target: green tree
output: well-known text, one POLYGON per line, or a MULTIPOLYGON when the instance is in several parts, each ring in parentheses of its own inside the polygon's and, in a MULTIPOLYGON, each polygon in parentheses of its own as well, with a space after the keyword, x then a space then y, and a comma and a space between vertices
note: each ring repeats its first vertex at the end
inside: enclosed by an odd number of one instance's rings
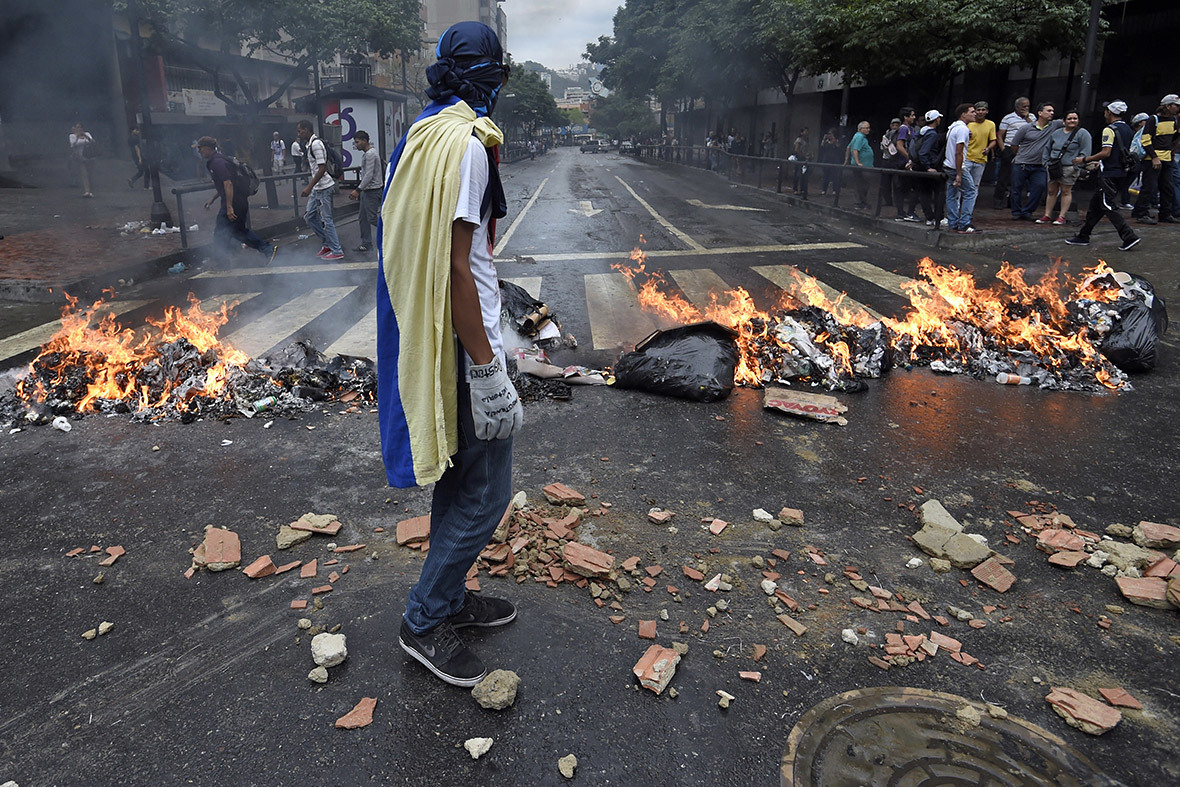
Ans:
POLYGON ((607 133, 613 138, 623 138, 634 137, 642 139, 659 135, 661 131, 661 126, 646 100, 629 97, 620 92, 597 100, 590 116, 591 125, 599 132, 607 133))
POLYGON ((564 125, 564 116, 559 113, 554 99, 537 73, 519 68, 513 68, 508 82, 502 90, 498 103, 495 117, 509 135, 516 133, 529 137, 539 127, 549 125, 564 125))
POLYGON ((587 124, 587 116, 581 109, 572 107, 557 110, 563 119, 560 125, 567 125, 571 126, 587 124))
MULTIPOLYGON (((212 75, 215 93, 233 113, 256 114, 282 96, 293 80, 313 64, 330 60, 339 54, 374 54, 390 58, 395 52, 416 53, 421 46, 420 0, 138 0, 139 15, 153 28, 151 45, 159 52, 177 56, 212 75), (263 51, 294 59, 288 79, 267 96, 260 96, 242 71, 240 55, 252 56, 263 51), (242 100, 231 97, 223 87, 223 79, 232 79, 242 100)), ((126 12, 126 1, 122 1, 117 11, 126 12)))

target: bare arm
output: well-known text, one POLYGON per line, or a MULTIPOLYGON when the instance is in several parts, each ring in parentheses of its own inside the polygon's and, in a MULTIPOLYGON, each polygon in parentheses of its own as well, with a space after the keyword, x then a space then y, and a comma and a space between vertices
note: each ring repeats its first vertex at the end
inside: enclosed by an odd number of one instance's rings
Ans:
POLYGON ((236 220, 236 215, 233 208, 234 192, 232 180, 227 180, 223 182, 225 194, 225 207, 227 216, 231 221, 236 220))
POLYGON ((474 364, 483 365, 491 362, 494 356, 484 327, 478 292, 469 262, 475 226, 459 218, 452 223, 451 256, 451 299, 452 323, 461 343, 474 364))

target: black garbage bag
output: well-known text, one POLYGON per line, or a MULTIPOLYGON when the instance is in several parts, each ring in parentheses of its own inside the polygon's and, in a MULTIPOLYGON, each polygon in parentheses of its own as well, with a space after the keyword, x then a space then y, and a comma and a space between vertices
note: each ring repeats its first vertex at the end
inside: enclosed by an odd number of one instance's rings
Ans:
POLYGON ((738 358, 735 332, 714 322, 705 322, 656 332, 639 343, 634 351, 624 354, 614 366, 616 384, 623 388, 638 389, 697 401, 710 402, 726 398, 734 387, 734 375, 738 358))
POLYGON ((1157 356, 1156 349, 1159 337, 1167 332, 1168 320, 1165 301, 1154 290, 1149 281, 1137 276, 1132 276, 1132 287, 1143 294, 1118 299, 1110 305, 1120 317, 1102 342, 1101 353, 1117 367, 1126 373, 1149 372, 1155 368, 1157 356))

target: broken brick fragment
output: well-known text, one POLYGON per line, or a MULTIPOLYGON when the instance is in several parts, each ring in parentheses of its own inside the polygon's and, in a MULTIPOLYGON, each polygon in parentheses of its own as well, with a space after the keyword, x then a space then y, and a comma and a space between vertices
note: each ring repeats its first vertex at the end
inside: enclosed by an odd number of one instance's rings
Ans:
POLYGON ((75 557, 81 554, 85 551, 85 548, 77 548, 70 551, 65 554, 66 557, 75 557))
POLYGON ((311 592, 314 595, 330 592, 333 590, 333 586, 330 584, 314 587, 311 592))
POLYGON ((113 565, 118 559, 120 557, 125 554, 125 549, 121 546, 115 546, 107 547, 105 551, 108 555, 108 557, 100 561, 98 565, 104 567, 113 565))
POLYGON ((976 579, 985 585, 1001 593, 1006 592, 1014 583, 1017 577, 1009 571, 993 556, 972 568, 971 573, 976 579))
POLYGON ((302 561, 297 560, 285 564, 276 568, 274 574, 281 574, 294 569, 302 565, 302 561))
POLYGON ((300 578, 315 578, 318 570, 318 559, 312 559, 301 568, 300 573, 300 578))
POLYGON ((791 629, 793 633, 800 637, 806 633, 807 627, 788 615, 783 614, 777 616, 778 620, 786 626, 791 629))
POLYGON ((256 579, 271 575, 276 573, 276 569, 269 554, 257 559, 248 566, 242 570, 250 579, 256 579))
POLYGON ((696 569, 688 566, 682 566, 682 571, 684 575, 691 580, 698 581, 702 581, 704 578, 704 574, 696 569))
POLYGON ((760 682, 762 675, 761 671, 739 671, 739 677, 743 680, 754 682, 760 682))
POLYGON ((293 600, 290 604, 290 608, 294 610, 306 610, 308 603, 306 600, 293 600))
POLYGON ((329 576, 329 582, 333 584, 338 581, 341 575, 335 571, 332 571, 329 576))
POLYGON ((663 567, 658 565, 650 566, 645 568, 646 573, 653 578, 658 576, 663 571, 663 567))
POLYGON ((425 515, 403 520, 397 523, 396 530, 396 540, 399 545, 419 543, 428 540, 430 533, 430 515, 425 515))
POLYGON ((613 624, 617 624, 622 622, 625 620, 625 616, 621 615, 613 615, 608 618, 613 624))
POLYGON ((372 723, 374 710, 378 699, 365 697, 353 709, 335 721, 335 727, 339 729, 355 729, 365 727, 372 723))
POLYGON ((638 566, 641 559, 637 556, 633 556, 623 561, 621 564, 622 569, 629 572, 635 570, 638 566))
POLYGON ((671 680, 681 657, 677 651, 655 644, 648 648, 633 668, 633 673, 639 680, 641 685, 657 694, 661 693, 671 680))
POLYGON ((326 535, 336 535, 342 527, 341 523, 332 514, 315 514, 309 512, 287 526, 292 529, 326 535))
POLYGON ((657 638, 657 624, 655 620, 640 620, 638 624, 638 634, 639 638, 653 640, 657 638))
POLYGON ((334 549, 334 553, 348 553, 365 549, 366 545, 362 543, 363 544, 356 544, 339 546, 334 549))
POLYGON ((1067 550, 1054 553, 1049 556, 1048 561, 1050 564, 1067 568, 1073 568, 1089 558, 1089 554, 1083 551, 1072 551, 1067 550))
POLYGON ((1129 577, 1116 577, 1116 584, 1121 594, 1130 602, 1137 605, 1170 610, 1172 606, 1167 597, 1168 582, 1164 579, 1156 577, 1133 578, 1129 577))
POLYGON ((205 567, 209 570, 215 572, 233 568, 240 564, 241 556, 240 540, 237 534, 232 531, 210 526, 205 529, 205 538, 193 553, 193 562, 199 567, 205 567))
POLYGON ((585 503, 585 499, 584 495, 569 487, 561 483, 553 483, 543 487, 542 492, 552 505, 560 505, 581 504, 585 503))
POLYGON ((955 653, 961 651, 962 645, 960 641, 942 634, 936 631, 932 631, 929 635, 929 640, 940 648, 955 653))
POLYGON ((788 560, 790 556, 791 552, 786 550, 780 549, 774 549, 771 553, 774 557, 784 561, 788 560))
POLYGON ((762 644, 754 644, 753 649, 753 660, 758 663, 765 655, 767 651, 767 647, 762 644))
POLYGON ((562 555, 567 566, 575 572, 584 576, 594 577, 605 576, 609 574, 614 564, 614 557, 603 552, 577 542, 568 542, 562 549, 562 555))
POLYGON ((891 665, 879 657, 868 655, 868 661, 875 666, 883 670, 888 671, 891 665))
POLYGON ((1143 709, 1143 705, 1123 688, 1119 687, 1112 688, 1099 688, 1098 690, 1107 702, 1114 706, 1136 709, 1143 709))
POLYGON ((1071 688, 1053 687, 1045 699, 1067 723, 1090 735, 1101 735, 1115 726, 1121 721, 1122 715, 1120 711, 1071 688))
POLYGON ((710 532, 714 535, 720 535, 728 526, 728 522, 715 518, 709 526, 710 532))

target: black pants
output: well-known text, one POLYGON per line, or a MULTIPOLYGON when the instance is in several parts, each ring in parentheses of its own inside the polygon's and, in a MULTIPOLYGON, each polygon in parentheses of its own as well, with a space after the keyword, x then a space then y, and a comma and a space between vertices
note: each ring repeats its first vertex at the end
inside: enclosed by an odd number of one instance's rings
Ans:
POLYGON ((993 207, 997 210, 1002 210, 1009 207, 1008 199, 1012 168, 1012 161, 1015 155, 1010 147, 1005 147, 997 163, 998 169, 998 174, 993 199, 993 207))
POLYGON ((893 206, 896 207, 899 218, 909 215, 913 211, 912 179, 906 176, 904 169, 900 169, 899 173, 892 176, 893 196, 893 206))
POLYGON ((808 196, 808 180, 809 174, 807 162, 800 161, 794 166, 793 179, 793 189, 796 194, 806 199, 808 196))
POLYGON ((1091 200, 1084 223, 1078 233, 1081 238, 1088 239, 1097 223, 1105 216, 1110 220, 1124 243, 1134 240, 1137 236, 1119 211, 1118 195, 1122 186, 1122 178, 1114 179, 1101 177, 1091 200))
POLYGON ((1159 198, 1159 217, 1172 217, 1176 212, 1176 202, 1175 185, 1173 179, 1173 161, 1162 162, 1159 170, 1153 167, 1150 160, 1144 160, 1142 185, 1132 215, 1136 218, 1147 216, 1152 205, 1157 189, 1159 198))
POLYGON ((272 250, 270 245, 256 234, 249 228, 249 220, 248 205, 240 208, 235 207, 235 220, 229 220, 224 207, 218 212, 214 232, 215 242, 227 251, 233 251, 235 243, 243 244, 258 251, 269 258, 272 250))

